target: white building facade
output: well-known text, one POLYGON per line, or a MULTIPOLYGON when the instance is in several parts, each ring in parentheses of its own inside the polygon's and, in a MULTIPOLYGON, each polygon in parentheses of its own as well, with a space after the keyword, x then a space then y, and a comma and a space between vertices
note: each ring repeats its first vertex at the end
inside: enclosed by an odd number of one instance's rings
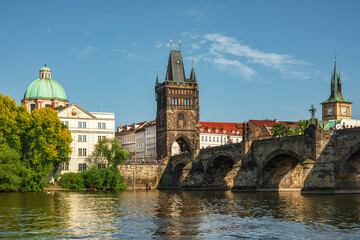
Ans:
POLYGON ((62 123, 67 126, 71 133, 73 140, 71 144, 72 152, 70 156, 69 164, 62 164, 60 173, 86 171, 91 165, 96 164, 99 168, 104 167, 105 162, 98 162, 94 163, 91 157, 95 146, 100 139, 109 138, 115 138, 115 117, 114 113, 94 112, 88 112, 75 104, 69 106, 62 109, 58 110, 58 116, 62 123))
MULTIPOLYGON (((156 162, 156 120, 153 121, 121 126, 117 128, 116 137, 121 141, 122 147, 130 152, 130 156, 134 156, 128 160, 135 162, 145 162, 149 163, 156 162)), ((206 148, 224 145, 231 143, 238 143, 242 141, 242 123, 207 122, 200 122, 200 148, 206 148)), ((177 142, 173 142, 171 154, 175 155, 180 153, 180 148, 177 142)))

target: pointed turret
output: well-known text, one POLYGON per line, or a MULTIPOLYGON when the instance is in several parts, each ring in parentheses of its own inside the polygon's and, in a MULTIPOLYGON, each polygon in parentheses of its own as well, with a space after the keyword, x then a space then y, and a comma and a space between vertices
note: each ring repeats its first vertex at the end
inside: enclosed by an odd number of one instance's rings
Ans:
POLYGON ((190 77, 190 81, 193 82, 197 82, 195 73, 195 69, 193 66, 191 72, 190 77))
POLYGON ((342 96, 342 86, 340 74, 338 71, 336 57, 335 60, 334 70, 332 74, 331 81, 331 94, 329 98, 325 101, 322 103, 335 102, 350 102, 342 96))
POLYGON ((166 76, 166 81, 179 81, 184 82, 185 80, 185 73, 183 63, 182 54, 181 56, 181 51, 171 50, 170 53, 169 59, 166 76))
POLYGON ((336 120, 347 119, 351 119, 351 102, 345 99, 342 94, 342 86, 341 77, 337 65, 337 60, 335 56, 335 61, 334 70, 331 75, 331 94, 329 98, 325 101, 321 103, 322 105, 322 121, 336 120))
POLYGON ((158 69, 157 71, 156 83, 156 87, 159 83, 158 76, 158 69))

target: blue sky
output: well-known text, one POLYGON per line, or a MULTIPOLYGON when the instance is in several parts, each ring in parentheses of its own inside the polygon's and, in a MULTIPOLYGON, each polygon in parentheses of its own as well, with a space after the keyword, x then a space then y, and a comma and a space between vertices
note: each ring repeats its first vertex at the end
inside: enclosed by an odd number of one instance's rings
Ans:
POLYGON ((321 103, 330 96, 330 76, 334 66, 334 58, 337 51, 338 67, 342 75, 344 97, 352 102, 352 117, 360 120, 360 31, 360 1, 352 1, 183 1, 16 1, 1 0, 0 5, 0 93, 10 96, 20 102, 29 84, 36 79, 45 60, 52 71, 52 77, 62 85, 70 102, 75 103, 89 111, 115 112, 117 125, 155 119, 156 113, 154 86, 158 68, 160 81, 164 81, 169 52, 169 39, 174 41, 173 49, 178 49, 177 42, 181 40, 186 74, 189 78, 193 57, 200 90, 200 121, 242 122, 251 119, 264 119, 297 120, 311 117, 308 110, 313 103, 317 109, 316 117, 321 118, 321 103))

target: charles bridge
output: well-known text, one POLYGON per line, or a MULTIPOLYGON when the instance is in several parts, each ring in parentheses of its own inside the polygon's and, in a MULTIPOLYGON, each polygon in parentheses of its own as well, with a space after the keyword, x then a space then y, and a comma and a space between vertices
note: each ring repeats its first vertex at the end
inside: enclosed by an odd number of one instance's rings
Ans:
POLYGON ((150 188, 171 189, 175 188, 186 189, 210 189, 240 191, 285 191, 300 190, 304 193, 319 192, 337 193, 344 192, 360 192, 360 128, 355 128, 339 130, 327 130, 319 129, 314 125, 310 125, 303 135, 257 140, 246 140, 240 143, 226 145, 198 150, 197 152, 189 152, 165 158, 160 165, 120 165, 120 170, 130 188, 150 188))

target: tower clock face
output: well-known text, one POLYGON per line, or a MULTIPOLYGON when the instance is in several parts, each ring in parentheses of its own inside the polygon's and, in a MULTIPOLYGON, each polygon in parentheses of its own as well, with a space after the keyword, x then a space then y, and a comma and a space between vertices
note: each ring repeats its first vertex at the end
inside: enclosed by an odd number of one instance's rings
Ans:
POLYGON ((346 108, 342 108, 341 110, 341 114, 344 115, 346 115, 346 108))
POLYGON ((327 109, 327 113, 328 115, 332 115, 332 108, 328 108, 330 109, 327 109))

